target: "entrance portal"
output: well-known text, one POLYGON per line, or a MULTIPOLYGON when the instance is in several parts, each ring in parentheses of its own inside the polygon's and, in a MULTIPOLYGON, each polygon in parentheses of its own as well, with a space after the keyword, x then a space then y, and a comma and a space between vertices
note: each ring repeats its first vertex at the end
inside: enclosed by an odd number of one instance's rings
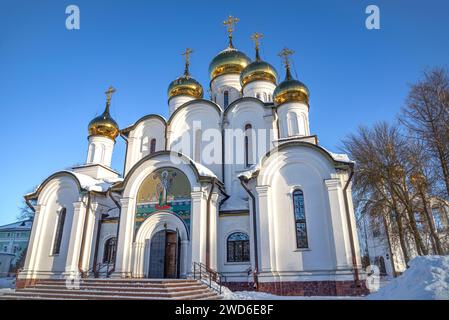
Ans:
POLYGON ((179 244, 180 240, 178 233, 171 230, 161 230, 152 237, 150 245, 150 256, 148 276, 150 278, 179 278, 180 262, 179 264, 180 248, 179 244))

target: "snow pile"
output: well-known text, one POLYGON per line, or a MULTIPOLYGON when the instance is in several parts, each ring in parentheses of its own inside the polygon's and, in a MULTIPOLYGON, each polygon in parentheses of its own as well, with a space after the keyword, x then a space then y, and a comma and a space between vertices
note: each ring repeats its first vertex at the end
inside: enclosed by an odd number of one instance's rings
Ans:
POLYGON ((0 278, 0 288, 15 288, 16 278, 14 277, 12 277, 7 278, 0 278))
POLYGON ((79 181, 82 188, 89 191, 104 192, 108 191, 111 186, 115 183, 124 180, 121 178, 109 178, 102 180, 93 178, 87 175, 80 173, 66 170, 66 172, 68 172, 74 175, 78 180, 79 181))
POLYGON ((395 279, 375 293, 371 294, 366 298, 374 300, 385 300, 389 299, 398 300, 449 300, 449 256, 418 256, 408 263, 409 267, 400 277, 395 279))

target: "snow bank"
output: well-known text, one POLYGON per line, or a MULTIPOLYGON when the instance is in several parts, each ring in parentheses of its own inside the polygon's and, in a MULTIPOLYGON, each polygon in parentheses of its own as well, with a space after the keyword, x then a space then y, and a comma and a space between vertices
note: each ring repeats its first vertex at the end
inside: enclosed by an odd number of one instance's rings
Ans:
POLYGON ((449 300, 449 256, 419 256, 409 262, 409 268, 400 276, 394 279, 388 284, 375 293, 371 294, 366 298, 373 300, 385 300, 389 299, 396 300, 449 300))
POLYGON ((16 278, 14 277, 12 277, 7 278, 0 278, 0 287, 1 289, 6 288, 15 288, 16 278))

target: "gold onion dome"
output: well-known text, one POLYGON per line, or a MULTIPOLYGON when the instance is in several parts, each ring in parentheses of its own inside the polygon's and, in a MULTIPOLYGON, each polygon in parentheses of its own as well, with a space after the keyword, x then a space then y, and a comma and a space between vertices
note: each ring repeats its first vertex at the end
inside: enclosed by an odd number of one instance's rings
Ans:
POLYGON ((169 99, 176 96, 185 95, 193 97, 198 99, 203 97, 203 89, 200 83, 194 79, 190 75, 189 69, 190 61, 190 55, 193 51, 191 49, 187 48, 183 54, 186 60, 185 65, 185 70, 183 75, 171 82, 168 88, 167 92, 169 99))
POLYGON ((295 52, 288 49, 284 49, 279 55, 283 57, 286 70, 286 75, 285 80, 278 85, 275 89, 273 94, 273 98, 276 105, 280 105, 287 102, 301 102, 309 104, 309 91, 306 85, 298 80, 294 79, 291 74, 289 61, 287 57, 295 52))
POLYGON ((115 120, 110 116, 110 102, 112 94, 115 92, 115 89, 111 86, 106 93, 107 95, 107 100, 106 107, 103 113, 99 116, 95 118, 90 122, 88 126, 88 130, 89 136, 103 136, 114 140, 119 134, 119 127, 115 120))
POLYGON ((234 25, 240 20, 229 15, 227 20, 222 23, 227 26, 227 30, 229 39, 229 46, 214 57, 209 66, 209 75, 212 80, 217 77, 221 75, 228 74, 240 74, 244 68, 248 66, 251 61, 246 54, 234 48, 232 40, 232 36, 234 29, 234 25))
POLYGON ((259 40, 263 35, 258 33, 254 33, 252 38, 255 42, 255 48, 256 54, 255 61, 249 64, 242 72, 240 76, 240 80, 242 87, 247 84, 254 81, 267 81, 272 83, 276 85, 278 76, 276 71, 274 67, 270 64, 266 62, 261 60, 259 50, 259 40))

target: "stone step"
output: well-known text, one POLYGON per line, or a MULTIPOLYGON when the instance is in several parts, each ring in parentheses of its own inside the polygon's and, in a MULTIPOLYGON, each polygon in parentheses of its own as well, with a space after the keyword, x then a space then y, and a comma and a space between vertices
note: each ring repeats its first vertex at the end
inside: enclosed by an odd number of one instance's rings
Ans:
MULTIPOLYGON (((160 286, 134 286, 110 285, 108 286, 104 285, 100 286, 88 284, 80 284, 79 289, 84 290, 90 290, 113 291, 121 291, 126 292, 128 291, 132 292, 138 290, 149 292, 165 292, 163 291, 179 292, 188 291, 198 289, 207 289, 208 287, 203 284, 194 284, 187 286, 176 286, 170 287, 160 286)), ((37 289, 66 290, 73 290, 68 288, 64 285, 42 284, 37 285, 29 288, 30 289, 37 289)), ((17 291, 27 290, 28 288, 18 289, 17 291)))
POLYGON ((15 291, 19 294, 30 295, 51 294, 70 295, 74 296, 79 295, 115 295, 128 296, 163 297, 171 298, 172 297, 180 297, 211 292, 208 288, 204 288, 194 289, 186 291, 160 291, 152 292, 136 290, 132 291, 123 291, 119 290, 113 291, 106 291, 99 289, 87 290, 79 289, 81 290, 59 289, 50 289, 30 288, 28 289, 15 291))
MULTIPOLYGON (((105 285, 109 286, 113 285, 117 285, 124 286, 122 285, 143 286, 188 286, 193 284, 200 283, 196 280, 178 280, 180 281, 169 280, 165 281, 161 280, 144 280, 140 279, 128 280, 111 280, 107 279, 103 280, 99 279, 81 279, 79 284, 100 285, 105 285)), ((62 280, 52 279, 38 281, 37 285, 41 284, 54 285, 61 285, 65 286, 67 280, 61 279, 62 280)))
POLYGON ((187 300, 201 300, 205 299, 210 300, 222 299, 222 297, 218 295, 211 291, 205 292, 207 293, 192 294, 180 297, 163 297, 139 296, 135 296, 115 294, 96 294, 84 294, 72 295, 56 293, 23 293, 23 292, 14 294, 14 295, 9 294, 1 296, 1 299, 10 300, 79 300, 174 300, 178 299, 187 300))

